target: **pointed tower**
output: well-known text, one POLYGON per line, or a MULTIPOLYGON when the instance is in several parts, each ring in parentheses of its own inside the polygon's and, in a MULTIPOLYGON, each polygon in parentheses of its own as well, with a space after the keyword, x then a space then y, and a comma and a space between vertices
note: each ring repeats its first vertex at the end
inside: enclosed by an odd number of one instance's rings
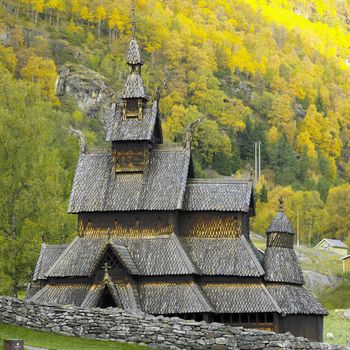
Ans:
POLYGON ((267 245, 263 263, 265 273, 264 280, 271 282, 280 282, 298 284, 304 284, 304 278, 295 252, 293 248, 293 238, 294 234, 292 226, 284 211, 282 195, 280 198, 280 208, 266 232, 267 236, 267 245))
POLYGON ((130 43, 127 55, 127 63, 129 66, 129 72, 126 83, 123 90, 122 97, 123 108, 122 109, 123 119, 131 118, 135 118, 142 119, 143 115, 144 108, 147 102, 148 98, 141 74, 142 63, 140 50, 137 41, 135 37, 133 37, 130 43))
POLYGON ((157 100, 152 103, 148 103, 148 97, 141 74, 142 64, 141 52, 135 36, 135 8, 134 1, 132 1, 132 37, 126 57, 126 61, 129 67, 129 73, 118 103, 115 108, 111 117, 107 135, 107 141, 112 141, 112 150, 115 173, 141 173, 145 170, 150 158, 150 152, 155 144, 162 144, 162 133, 157 100))
POLYGON ((135 4, 132 0, 132 39, 130 43, 126 58, 129 69, 129 73, 122 95, 122 100, 123 106, 122 111, 123 119, 130 118, 134 118, 143 119, 143 110, 148 99, 142 78, 141 73, 142 62, 140 50, 135 35, 136 31, 135 10, 135 4))

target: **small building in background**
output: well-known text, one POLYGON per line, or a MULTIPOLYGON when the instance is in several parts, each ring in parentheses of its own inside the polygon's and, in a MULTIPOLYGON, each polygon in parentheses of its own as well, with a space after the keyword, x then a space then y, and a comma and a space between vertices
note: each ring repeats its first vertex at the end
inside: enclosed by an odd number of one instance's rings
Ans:
POLYGON ((347 255, 348 251, 348 246, 343 242, 339 240, 333 239, 328 239, 326 238, 322 240, 316 245, 316 248, 320 248, 325 249, 331 251, 340 255, 347 255))
POLYGON ((343 273, 350 273, 350 255, 347 255, 341 258, 341 259, 343 262, 343 273))

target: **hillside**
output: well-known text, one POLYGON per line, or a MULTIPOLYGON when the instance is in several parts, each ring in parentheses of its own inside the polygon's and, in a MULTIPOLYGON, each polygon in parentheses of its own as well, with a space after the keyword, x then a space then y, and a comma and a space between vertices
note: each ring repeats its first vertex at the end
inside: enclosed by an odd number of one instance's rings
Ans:
MULTIPOLYGON (((188 124, 199 118, 203 121, 196 133, 193 148, 197 176, 249 176, 254 162, 254 142, 261 141, 262 178, 257 187, 257 215, 251 226, 256 232, 264 232, 276 209, 278 195, 284 194, 287 214, 295 226, 298 217, 302 244, 313 244, 323 237, 337 237, 349 241, 350 189, 348 182, 350 171, 348 144, 350 135, 349 62, 349 4, 337 1, 254 1, 250 0, 178 1, 137 0, 136 4, 137 38, 142 47, 144 59, 143 76, 151 97, 163 81, 168 86, 162 93, 161 107, 165 141, 181 141, 188 124)), ((69 240, 75 233, 75 219, 66 215, 67 202, 80 146, 75 137, 83 132, 90 147, 104 145, 104 120, 110 103, 115 101, 126 77, 127 67, 123 59, 130 39, 130 1, 98 0, 10 0, 0 2, 0 45, 1 91, 0 166, 2 170, 0 181, 0 206, 5 209, 0 215, 0 250, 7 263, 0 262, 1 291, 17 293, 32 271, 42 240, 52 243, 69 240)))

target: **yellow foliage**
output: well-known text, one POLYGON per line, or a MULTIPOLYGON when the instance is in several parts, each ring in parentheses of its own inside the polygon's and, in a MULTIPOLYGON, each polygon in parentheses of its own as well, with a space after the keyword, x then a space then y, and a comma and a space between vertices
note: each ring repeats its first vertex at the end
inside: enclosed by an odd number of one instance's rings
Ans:
POLYGON ((55 104, 59 104, 59 101, 55 95, 55 84, 57 77, 56 67, 54 63, 51 59, 45 59, 35 56, 31 56, 26 66, 22 69, 21 74, 24 79, 38 83, 41 86, 43 95, 47 97, 49 100, 55 104))

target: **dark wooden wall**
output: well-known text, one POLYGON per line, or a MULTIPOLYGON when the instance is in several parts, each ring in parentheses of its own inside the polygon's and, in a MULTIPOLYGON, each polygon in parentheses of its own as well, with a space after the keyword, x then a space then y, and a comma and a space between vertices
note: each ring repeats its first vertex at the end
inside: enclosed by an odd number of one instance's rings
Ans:
POLYGON ((323 340, 323 316, 319 315, 288 315, 286 316, 280 316, 279 321, 279 327, 278 332, 281 333, 289 332, 296 336, 301 336, 309 339, 310 340, 322 342, 323 340))

